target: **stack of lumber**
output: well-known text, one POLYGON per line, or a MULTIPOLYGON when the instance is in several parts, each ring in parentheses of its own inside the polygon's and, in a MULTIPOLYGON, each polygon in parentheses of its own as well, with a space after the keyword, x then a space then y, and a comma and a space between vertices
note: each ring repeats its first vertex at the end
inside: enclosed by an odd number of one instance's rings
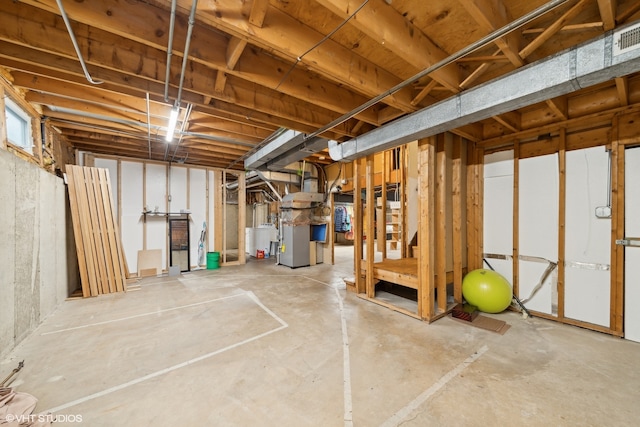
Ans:
POLYGON ((125 291, 128 272, 114 210, 112 205, 111 186, 107 169, 66 165, 66 172, 72 218, 79 265, 83 297, 96 296, 102 294, 125 291))

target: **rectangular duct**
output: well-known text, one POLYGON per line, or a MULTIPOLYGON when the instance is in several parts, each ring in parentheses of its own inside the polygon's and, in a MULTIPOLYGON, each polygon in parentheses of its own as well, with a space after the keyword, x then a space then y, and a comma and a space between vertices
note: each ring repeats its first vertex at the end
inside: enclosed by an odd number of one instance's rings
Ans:
MULTIPOLYGON (((459 94, 355 138, 340 144, 330 141, 328 149, 333 160, 348 162, 370 154, 389 149, 409 142, 438 134, 494 116, 560 96, 622 76, 640 71, 640 49, 632 49, 614 56, 614 32, 609 33, 592 40, 516 70, 511 73, 459 94)), ((627 31, 633 26, 628 26, 615 33, 627 31)))
POLYGON ((258 169, 264 166, 268 161, 272 160, 303 143, 305 135, 303 133, 293 130, 286 130, 272 141, 247 158, 244 163, 245 169, 258 169))

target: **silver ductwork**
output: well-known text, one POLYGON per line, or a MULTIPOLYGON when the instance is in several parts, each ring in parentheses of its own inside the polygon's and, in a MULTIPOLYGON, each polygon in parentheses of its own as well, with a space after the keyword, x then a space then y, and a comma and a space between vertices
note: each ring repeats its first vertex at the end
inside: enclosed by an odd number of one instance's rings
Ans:
POLYGON ((317 137, 310 138, 306 141, 307 135, 294 130, 286 130, 279 135, 274 139, 263 147, 259 149, 245 160, 244 165, 245 169, 256 170, 256 169, 277 171, 282 170, 288 165, 304 159, 311 154, 321 151, 328 147, 328 140, 317 137))
POLYGON ((640 49, 628 49, 614 55, 614 47, 625 38, 625 34, 637 27, 637 23, 610 32, 600 37, 519 69, 509 74, 459 94, 343 143, 329 142, 329 152, 332 160, 348 162, 380 151, 387 150, 406 143, 438 134, 485 119, 608 81, 614 78, 640 71, 640 49))

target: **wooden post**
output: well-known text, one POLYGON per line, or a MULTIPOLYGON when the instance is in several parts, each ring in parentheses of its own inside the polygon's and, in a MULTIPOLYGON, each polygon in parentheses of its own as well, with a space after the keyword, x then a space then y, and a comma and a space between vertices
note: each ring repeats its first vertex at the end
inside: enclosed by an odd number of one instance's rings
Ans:
POLYGON ((387 178, 390 174, 388 169, 392 163, 387 161, 391 151, 386 151, 382 153, 382 166, 381 199, 380 215, 377 219, 378 227, 377 243, 378 249, 382 254, 382 259, 387 259, 386 225, 387 213, 387 178))
POLYGON ((407 211, 406 213, 407 203, 407 190, 406 181, 408 176, 407 172, 408 168, 407 154, 407 145, 400 146, 400 163, 399 168, 400 178, 399 182, 400 194, 400 223, 401 233, 398 235, 401 242, 401 257, 404 258, 408 257, 409 243, 410 243, 408 234, 407 211))
POLYGON ((469 271, 477 269, 482 267, 482 237, 481 232, 482 226, 481 197, 482 175, 481 158, 482 154, 480 149, 477 148, 475 143, 468 144, 469 155, 468 156, 469 161, 468 164, 467 186, 468 190, 467 201, 467 232, 468 262, 467 264, 469 271))
POLYGON ((437 142, 436 149, 436 163, 435 174, 436 178, 435 187, 436 196, 435 205, 435 270, 437 289, 437 304, 438 314, 445 312, 447 307, 446 276, 447 226, 447 219, 446 202, 447 198, 446 189, 447 170, 446 165, 447 161, 445 147, 445 140, 446 134, 440 134, 435 137, 437 142))
POLYGON ((512 259, 513 281, 513 294, 519 297, 519 218, 519 169, 520 147, 519 141, 514 141, 513 166, 514 170, 513 181, 513 246, 512 259))
POLYGON ((221 218, 222 234, 221 261, 222 265, 226 264, 227 260, 227 249, 226 228, 227 220, 226 222, 227 206, 227 192, 226 188, 227 176, 227 172, 226 170, 222 172, 221 190, 222 196, 222 214, 221 218))
POLYGON ((434 270, 435 266, 434 251, 434 238, 435 234, 434 223, 435 199, 435 151, 436 141, 435 136, 418 141, 418 167, 419 201, 418 245, 419 249, 418 278, 418 314, 423 320, 431 321, 435 314, 434 299, 434 270))
POLYGON ((557 292, 558 296, 557 305, 557 318, 564 319, 565 278, 565 238, 566 208, 566 129, 561 127, 559 137, 559 151, 558 155, 559 161, 559 191, 558 244, 558 263, 557 292))
POLYGON ((366 226, 366 293, 368 298, 375 298, 375 285, 373 275, 375 251, 375 243, 374 239, 375 229, 374 219, 375 205, 374 174, 375 175, 374 155, 370 155, 366 157, 366 212, 365 210, 367 228, 366 226))
POLYGON ((329 244, 331 255, 331 265, 335 265, 335 204, 335 194, 330 192, 330 218, 327 231, 327 235, 329 239, 329 244))
POLYGON ((238 228, 237 232, 238 234, 237 238, 238 244, 238 260, 239 264, 246 264, 245 241, 246 215, 246 181, 244 172, 237 173, 238 185, 238 228))
POLYGON ((214 241, 213 246, 213 251, 222 251, 223 247, 223 191, 222 182, 223 178, 222 176, 223 172, 219 170, 215 170, 213 173, 213 201, 214 205, 213 234, 214 241))
POLYGON ((354 268, 356 293, 360 294, 366 291, 365 283, 362 277, 363 240, 363 209, 361 196, 362 186, 360 178, 363 168, 361 163, 362 159, 354 160, 353 175, 353 186, 354 184, 353 200, 354 216, 352 224, 354 235, 354 268))
POLYGON ((462 302, 462 267, 463 250, 462 227, 462 218, 463 214, 462 205, 462 195, 461 191, 462 181, 462 164, 461 160, 462 138, 454 134, 453 139, 452 164, 452 211, 453 219, 452 223, 453 229, 453 237, 452 241, 453 251, 453 273, 454 301, 458 303, 462 302))
POLYGON ((611 269, 610 328, 616 335, 623 336, 624 315, 624 246, 616 244, 614 241, 625 238, 625 146, 619 143, 619 117, 615 116, 612 123, 611 162, 612 219, 611 224, 611 269))

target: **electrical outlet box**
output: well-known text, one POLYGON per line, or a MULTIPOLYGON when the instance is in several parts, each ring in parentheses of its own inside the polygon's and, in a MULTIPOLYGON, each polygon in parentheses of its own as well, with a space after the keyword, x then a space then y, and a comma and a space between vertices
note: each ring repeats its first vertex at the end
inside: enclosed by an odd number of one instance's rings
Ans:
POLYGON ((609 206, 598 206, 600 207, 596 207, 595 212, 596 217, 599 218, 611 218, 611 207, 609 206))

